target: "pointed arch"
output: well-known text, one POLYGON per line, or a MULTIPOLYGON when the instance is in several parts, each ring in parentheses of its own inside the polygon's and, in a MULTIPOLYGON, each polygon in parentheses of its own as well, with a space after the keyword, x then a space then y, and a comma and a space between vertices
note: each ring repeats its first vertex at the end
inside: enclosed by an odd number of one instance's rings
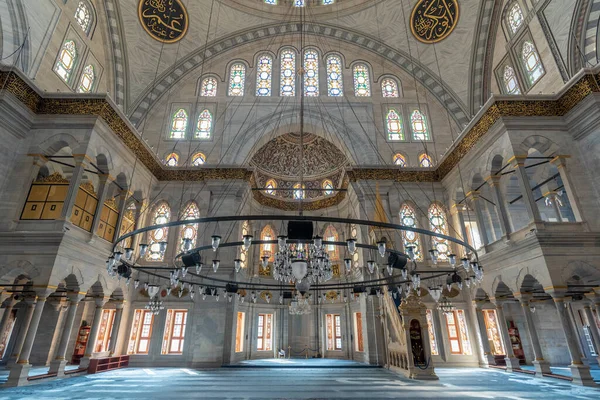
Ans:
POLYGON ((354 65, 353 70, 354 93, 356 97, 371 97, 371 88, 369 67, 363 63, 358 63, 354 65))
MULTIPOLYGON (((275 245, 266 243, 268 244, 260 244, 260 255, 261 259, 265 256, 269 257, 269 262, 274 262, 274 253, 275 253, 274 249, 275 245)), ((275 240, 276 236, 274 231, 270 224, 264 226, 261 232, 260 239, 266 241, 271 240, 275 240)))
MULTIPOLYGON (((197 241, 197 234, 198 226, 197 222, 192 224, 188 224, 182 225, 180 229, 179 240, 179 251, 184 251, 184 239, 191 239, 194 247, 197 241)), ((191 201, 186 204, 181 214, 180 220, 189 220, 196 219, 200 218, 200 212, 196 202, 195 201, 191 201)))
MULTIPOLYGON (((419 234, 411 231, 403 230, 402 235, 403 245, 406 253, 408 247, 412 245, 415 256, 415 261, 423 261, 423 258, 420 241, 419 234)), ((400 209, 400 224, 412 228, 417 228, 417 219, 415 210, 413 206, 407 203, 403 203, 400 209)))
POLYGON ((260 56, 257 63, 256 71, 256 96, 271 96, 273 59, 270 55, 266 54, 260 56))
POLYGON ((327 76, 328 96, 332 97, 336 97, 343 96, 343 67, 342 58, 336 54, 332 54, 326 57, 327 72, 327 76))
MULTIPOLYGON (((443 235, 448 235, 448 224, 445 210, 439 203, 432 203, 428 210, 428 217, 431 231, 443 235)), ((450 250, 448 240, 438 237, 432 236, 432 248, 438 251, 438 259, 443 261, 447 260, 450 250)))
MULTIPOLYGON (((148 233, 148 248, 146 258, 149 261, 164 261, 164 251, 161 251, 161 242, 168 242, 169 227, 161 227, 153 230, 148 233)), ((162 201, 157 203, 153 211, 150 225, 157 225, 169 223, 171 216, 171 209, 166 201, 162 201)))
POLYGON ((280 81, 280 96, 295 96, 296 74, 296 52, 291 49, 286 49, 281 52, 280 59, 280 68, 281 72, 280 81))
POLYGON ((239 97, 244 96, 245 89, 246 69, 246 65, 238 62, 231 65, 230 70, 228 96, 239 97))
POLYGON ((304 90, 304 96, 311 97, 315 97, 319 95, 319 55, 317 51, 313 49, 308 49, 304 51, 303 60, 303 68, 304 90))

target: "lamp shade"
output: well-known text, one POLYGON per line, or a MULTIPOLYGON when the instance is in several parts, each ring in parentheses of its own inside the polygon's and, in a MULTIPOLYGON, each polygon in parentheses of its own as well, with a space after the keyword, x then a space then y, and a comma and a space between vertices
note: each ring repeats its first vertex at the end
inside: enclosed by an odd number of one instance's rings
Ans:
POLYGON ((306 260, 302 259, 298 258, 300 259, 293 259, 291 264, 292 268, 292 272, 297 281, 299 282, 306 276, 308 268, 308 264, 306 260))

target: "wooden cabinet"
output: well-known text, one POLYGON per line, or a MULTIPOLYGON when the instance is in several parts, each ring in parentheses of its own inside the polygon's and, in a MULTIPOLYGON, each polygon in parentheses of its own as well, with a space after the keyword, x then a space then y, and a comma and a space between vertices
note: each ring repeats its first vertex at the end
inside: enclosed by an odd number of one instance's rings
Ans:
POLYGON ((79 329, 75 346, 71 361, 72 364, 79 364, 81 359, 84 355, 86 346, 89 339, 90 331, 90 326, 81 326, 79 329))
POLYGON ((525 356, 519 332, 513 321, 509 321, 509 326, 508 331, 511 344, 515 357, 519 359, 521 365, 525 364, 525 356))
POLYGON ((90 364, 88 368, 88 373, 91 374, 120 368, 127 367, 129 362, 129 358, 128 354, 123 356, 107 357, 108 358, 91 359, 90 364))

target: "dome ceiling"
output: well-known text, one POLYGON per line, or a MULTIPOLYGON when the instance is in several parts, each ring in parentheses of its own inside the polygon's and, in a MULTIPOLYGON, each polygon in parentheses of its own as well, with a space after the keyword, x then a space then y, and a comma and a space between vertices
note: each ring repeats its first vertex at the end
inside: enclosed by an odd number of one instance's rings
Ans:
MULTIPOLYGON (((306 13, 312 19, 321 17, 328 18, 333 15, 338 16, 356 12, 374 6, 378 3, 383 2, 383 0, 341 0, 333 1, 332 4, 323 4, 323 0, 304 0, 306 13)), ((299 14, 303 8, 294 6, 295 0, 279 0, 275 2, 278 4, 268 4, 263 0, 220 0, 222 4, 245 12, 259 15, 268 18, 269 14, 273 17, 290 16, 290 7, 299 14)))

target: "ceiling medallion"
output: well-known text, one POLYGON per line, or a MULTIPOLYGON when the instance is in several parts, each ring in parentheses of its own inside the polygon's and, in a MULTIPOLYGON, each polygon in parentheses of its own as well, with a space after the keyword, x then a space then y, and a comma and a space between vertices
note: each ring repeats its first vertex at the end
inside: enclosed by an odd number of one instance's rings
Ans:
POLYGON ((138 14, 140 22, 145 31, 156 40, 165 43, 174 43, 182 39, 186 34, 188 27, 188 14, 181 0, 139 0, 138 14))
POLYGON ((451 34, 458 22, 459 18, 459 11, 458 0, 420 0, 415 6, 412 12, 410 22, 411 30, 416 39, 424 43, 436 43, 441 41, 451 34))

